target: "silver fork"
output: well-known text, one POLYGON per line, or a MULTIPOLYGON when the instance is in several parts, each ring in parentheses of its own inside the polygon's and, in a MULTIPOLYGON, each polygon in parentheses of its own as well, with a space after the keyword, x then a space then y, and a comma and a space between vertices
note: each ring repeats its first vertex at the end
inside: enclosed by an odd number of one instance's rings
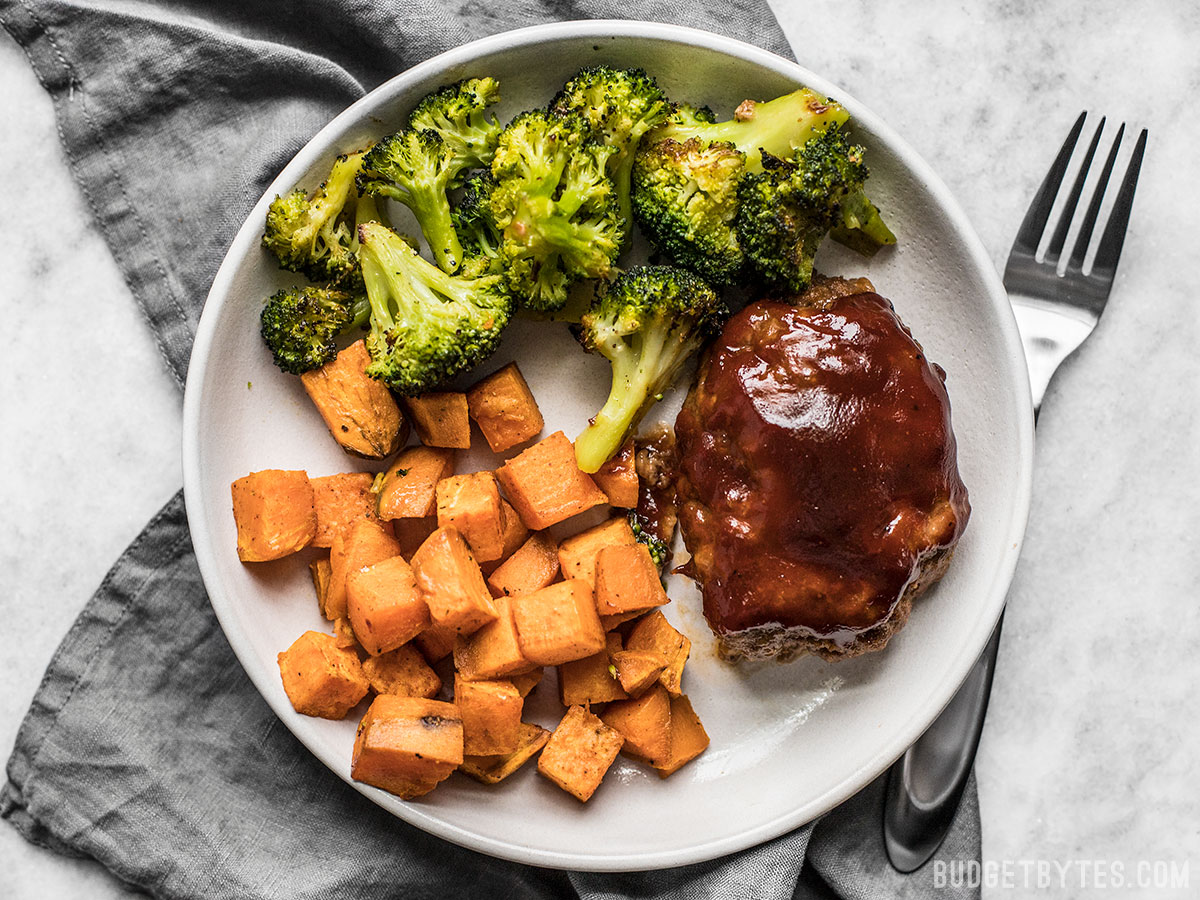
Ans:
MULTIPOLYGON (((1087 116, 1083 112, 1074 124, 1022 222, 1003 274, 1024 347, 1037 419, 1047 386, 1058 367, 1093 331, 1111 293, 1147 140, 1147 130, 1140 132, 1088 271, 1084 268, 1105 195, 1126 129, 1121 124, 1094 188, 1063 273, 1059 273, 1063 250, 1104 129, 1105 119, 1101 117, 1041 260, 1038 251, 1087 116)), ((902 873, 916 870, 936 852, 952 822, 973 765, 988 704, 1003 619, 1002 615, 977 663, 943 713, 891 769, 885 798, 884 823, 885 846, 892 865, 902 873)))

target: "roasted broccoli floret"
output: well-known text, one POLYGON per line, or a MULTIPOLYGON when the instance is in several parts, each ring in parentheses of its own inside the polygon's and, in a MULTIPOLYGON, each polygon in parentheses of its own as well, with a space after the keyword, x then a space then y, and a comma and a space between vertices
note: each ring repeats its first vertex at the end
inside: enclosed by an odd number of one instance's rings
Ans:
POLYGON ((624 234, 624 224, 614 199, 612 183, 606 174, 606 164, 614 149, 589 139, 586 125, 579 116, 557 117, 542 109, 522 113, 502 132, 491 169, 495 185, 489 197, 488 214, 503 238, 501 250, 511 290, 529 310, 544 312, 558 310, 566 303, 567 289, 574 280, 607 277, 618 254, 624 234))
POLYGON ((366 372, 402 395, 411 396, 426 392, 482 361, 494 351, 511 314, 511 300, 499 275, 472 279, 449 274, 422 259, 412 247, 391 229, 376 222, 359 226, 360 256, 370 309, 371 330, 365 341, 371 360, 366 372))
POLYGON ((670 549, 664 541, 645 528, 642 518, 635 509, 628 512, 628 519, 635 538, 638 542, 646 545, 652 560, 660 570, 670 557, 670 549))
POLYGON ((485 110, 500 100, 499 83, 493 77, 467 79, 441 88, 428 95, 410 114, 408 127, 417 130, 432 130, 440 136, 453 155, 451 166, 459 171, 488 165, 494 153, 499 135, 502 129, 496 118, 485 115, 485 110))
POLYGON ((653 403, 669 388, 682 364, 719 330, 729 312, 715 291, 699 277, 686 270, 668 266, 649 266, 632 269, 615 279, 604 294, 599 295, 574 332, 585 349, 605 356, 612 364, 612 387, 607 401, 575 443, 577 461, 583 472, 594 472, 617 451, 653 403))
POLYGON ((607 170, 613 182, 620 214, 626 223, 631 222, 630 183, 634 155, 639 141, 648 130, 667 121, 673 110, 671 103, 655 81, 641 69, 616 69, 606 66, 591 66, 583 69, 572 78, 552 101, 549 109, 557 116, 580 115, 586 123, 590 136, 611 146, 615 151, 608 159, 607 170))
POLYGON ((804 87, 768 102, 744 101, 731 121, 715 123, 704 110, 678 109, 670 122, 650 132, 636 155, 633 172, 633 208, 636 219, 649 238, 670 258, 717 284, 731 284, 742 271, 745 260, 736 229, 739 184, 744 174, 762 171, 762 152, 787 158, 817 132, 845 121, 849 116, 841 106, 804 87))
POLYGON ((468 277, 477 277, 488 274, 503 274, 504 265, 501 255, 502 236, 492 220, 487 204, 495 183, 488 171, 473 174, 467 181, 463 189, 461 198, 452 211, 452 221, 463 250, 463 262, 458 274, 468 277))
POLYGON ((798 293, 806 289, 811 281, 815 254, 823 239, 841 219, 841 208, 847 197, 860 193, 868 173, 863 158, 863 147, 851 143, 841 128, 833 127, 808 141, 787 161, 763 154, 763 171, 746 175, 739 184, 737 227, 738 238, 750 265, 760 280, 775 290, 798 293))
POLYGON ((278 259, 282 268, 306 274, 315 282, 345 282, 347 287, 356 288, 357 268, 353 225, 346 214, 353 206, 357 196, 354 187, 366 151, 337 157, 327 179, 311 197, 301 188, 274 199, 268 210, 263 243, 278 259))
POLYGON ((366 325, 370 309, 365 296, 325 286, 306 286, 279 291, 267 300, 260 317, 260 333, 278 367, 285 372, 298 375, 326 364, 335 358, 338 352, 336 338, 353 327, 366 325))

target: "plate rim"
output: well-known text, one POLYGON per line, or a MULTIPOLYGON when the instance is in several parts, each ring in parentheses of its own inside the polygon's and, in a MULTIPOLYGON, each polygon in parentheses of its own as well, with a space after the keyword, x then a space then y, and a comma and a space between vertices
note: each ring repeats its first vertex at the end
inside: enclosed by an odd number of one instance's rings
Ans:
POLYGON ((329 121, 287 163, 247 215, 223 257, 205 301, 192 348, 184 394, 182 452, 185 507, 197 563, 215 615, 247 676, 284 725, 327 768, 362 794, 406 822, 456 844, 502 859, 551 868, 603 872, 646 870, 698 863, 752 847, 817 819, 864 788, 912 744, 950 700, 975 661, 1002 610, 1022 544, 1031 501, 1033 456, 1033 410, 1023 350, 1006 292, 985 248, 953 195, 925 160, 884 120, 839 87, 797 63, 746 42, 692 27, 624 19, 596 19, 542 24, 498 33, 444 51, 383 82, 329 121), (627 37, 658 40, 716 51, 771 70, 836 98, 887 145, 905 171, 911 173, 930 194, 964 244, 997 314, 1005 358, 1022 361, 1008 372, 1017 405, 1018 483, 1013 485, 1014 501, 1004 536, 1013 551, 999 554, 986 598, 980 602, 981 616, 954 658, 946 688, 927 700, 909 722, 846 779, 790 812, 739 833, 676 849, 634 854, 584 854, 526 847, 468 831, 344 775, 345 760, 327 757, 292 726, 291 707, 268 689, 269 671, 254 671, 244 660, 253 656, 247 637, 228 611, 232 604, 220 587, 214 544, 202 526, 207 515, 201 483, 199 427, 202 389, 220 307, 229 293, 239 262, 258 244, 261 222, 271 198, 292 186, 298 177, 329 151, 328 136, 361 119, 363 109, 383 105, 426 76, 490 53, 565 39, 627 37))

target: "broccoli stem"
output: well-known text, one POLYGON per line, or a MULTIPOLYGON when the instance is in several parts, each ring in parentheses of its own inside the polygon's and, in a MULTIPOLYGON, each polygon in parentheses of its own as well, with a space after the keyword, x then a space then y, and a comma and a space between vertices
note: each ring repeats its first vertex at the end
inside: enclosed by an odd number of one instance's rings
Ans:
POLYGON ((454 272, 460 267, 463 257, 462 248, 453 225, 450 208, 445 199, 444 189, 439 186, 417 182, 399 188, 391 184, 380 184, 375 189, 380 193, 408 206, 413 212, 438 266, 445 271, 454 272))

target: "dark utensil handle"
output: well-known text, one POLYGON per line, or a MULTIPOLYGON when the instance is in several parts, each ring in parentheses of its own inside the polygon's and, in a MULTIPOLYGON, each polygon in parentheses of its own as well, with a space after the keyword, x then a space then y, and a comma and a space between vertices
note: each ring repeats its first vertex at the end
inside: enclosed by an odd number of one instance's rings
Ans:
POLYGON ((1003 620, 1002 614, 984 650, 951 702, 926 731, 891 768, 886 795, 883 825, 886 851, 893 866, 900 872, 912 872, 924 864, 940 846, 956 813, 975 758, 987 710, 1003 620))

